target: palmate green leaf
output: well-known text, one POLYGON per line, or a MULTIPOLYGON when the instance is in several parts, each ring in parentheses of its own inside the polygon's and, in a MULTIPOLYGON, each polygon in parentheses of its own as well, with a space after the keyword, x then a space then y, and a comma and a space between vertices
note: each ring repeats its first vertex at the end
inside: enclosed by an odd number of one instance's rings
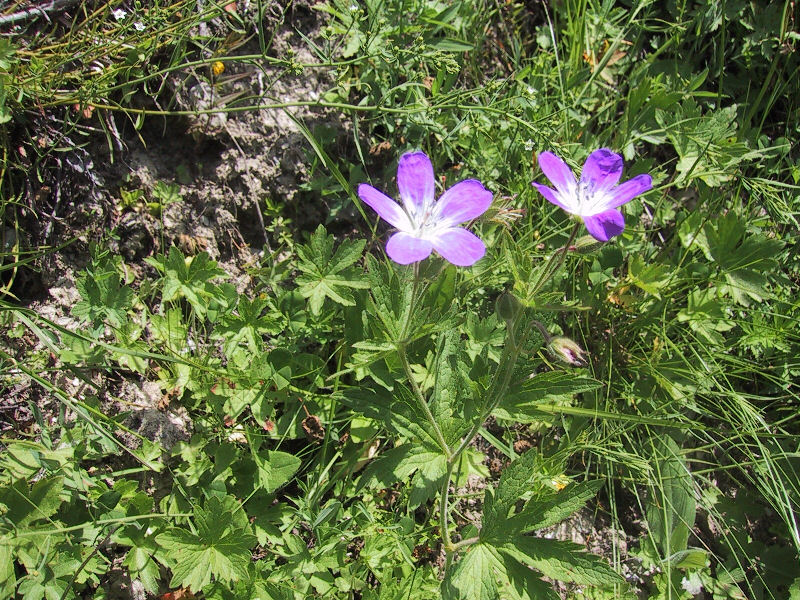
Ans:
POLYGON ((48 519, 55 514, 62 502, 60 495, 64 485, 64 478, 59 476, 39 480, 29 488, 26 480, 20 480, 7 487, 0 488, 0 504, 4 504, 7 508, 4 517, 18 528, 22 528, 34 522, 48 519))
MULTIPOLYGON (((413 475, 410 485, 409 508, 413 509, 430 500, 441 486, 447 467, 446 458, 441 451, 430 451, 416 443, 411 442, 388 450, 375 459, 366 467, 358 485, 358 489, 369 488, 385 488, 406 480, 413 475)), ((454 485, 465 485, 470 474, 480 473, 480 460, 484 456, 468 450, 463 452, 453 471, 460 475, 460 479, 454 478, 454 485)))
POLYGON ((368 254, 366 258, 366 274, 370 287, 370 299, 369 310, 370 314, 376 321, 374 326, 380 323, 380 328, 385 340, 394 344, 401 338, 406 311, 411 301, 412 286, 409 278, 400 279, 400 273, 368 254))
POLYGON ((226 583, 248 578, 248 569, 251 562, 250 548, 256 544, 256 538, 252 535, 244 511, 236 510, 237 502, 231 498, 221 500, 215 496, 207 501, 204 508, 197 508, 194 513, 197 534, 184 529, 172 528, 155 538, 166 552, 166 559, 173 573, 171 585, 187 587, 196 593, 215 579, 226 583))
POLYGON ((174 529, 159 535, 158 541, 166 550, 175 555, 176 561, 171 567, 173 575, 170 585, 186 587, 197 593, 212 581, 212 577, 224 581, 235 581, 248 576, 247 570, 250 563, 249 547, 255 544, 255 538, 250 539, 236 534, 229 534, 222 538, 214 540, 206 539, 182 530, 174 529))
POLYGON ((735 105, 705 113, 693 98, 685 98, 682 103, 668 110, 656 109, 655 114, 656 121, 663 127, 679 158, 676 168, 677 173, 676 184, 682 187, 689 185, 694 178, 701 178, 709 187, 716 187, 731 179, 739 163, 751 157, 756 158, 758 154, 750 151, 744 143, 738 141, 736 131, 738 119, 735 105))
POLYGON ((721 333, 734 328, 734 323, 727 318, 724 310, 725 304, 718 296, 718 290, 714 287, 702 288, 694 290, 687 295, 687 306, 678 313, 677 318, 680 323, 688 322, 691 329, 709 343, 716 345, 722 345, 725 340, 721 333))
POLYGON ((253 452, 253 457, 258 468, 256 481, 258 486, 262 488, 270 494, 288 482, 294 475, 301 465, 301 460, 297 457, 291 454, 280 451, 266 451, 266 458, 260 456, 257 452, 253 452))
POLYGON ((761 235, 747 235, 745 222, 732 211, 722 217, 706 224, 704 230, 709 246, 710 258, 714 260, 724 275, 727 286, 722 287, 740 304, 747 306, 754 300, 760 302, 770 298, 773 294, 767 289, 768 275, 777 269, 777 256, 783 245, 781 241, 761 235))
POLYGON ((28 479, 40 470, 43 466, 41 452, 46 451, 45 447, 37 448, 28 444, 16 443, 11 443, 6 446, 3 453, 0 456, 0 479, 4 484, 10 480, 28 479))
POLYGON ((138 547, 131 547, 121 565, 127 569, 131 580, 139 580, 146 591, 152 594, 157 593, 159 587, 160 569, 150 553, 147 549, 138 547))
POLYGON ((366 277, 369 284, 370 294, 367 306, 372 332, 372 337, 378 344, 384 341, 396 344, 400 342, 408 343, 414 340, 430 336, 435 333, 452 329, 459 321, 455 306, 450 306, 442 313, 432 313, 432 308, 438 308, 444 301, 435 294, 439 291, 431 288, 428 295, 429 300, 418 303, 406 327, 413 288, 413 272, 409 269, 400 269, 390 266, 368 254, 365 261, 367 268, 366 277))
POLYGON ((38 600, 60 600, 64 598, 76 598, 75 592, 81 585, 97 574, 104 572, 99 559, 89 548, 72 545, 65 541, 53 543, 52 538, 37 547, 42 553, 34 564, 26 563, 27 576, 20 578, 17 592, 23 599, 38 600))
POLYGON ((469 547, 460 561, 449 568, 441 587, 443 600, 483 599, 488 600, 510 599, 515 600, 555 600, 559 597, 549 584, 541 580, 538 573, 521 564, 512 557, 502 552, 501 548, 485 543, 480 543, 469 547))
POLYGON ((17 594, 24 600, 60 600, 63 598, 71 600, 76 597, 74 592, 70 586, 71 581, 67 574, 63 574, 59 577, 49 565, 45 565, 43 568, 34 570, 25 577, 20 579, 17 594))
POLYGON ((343 306, 355 306, 352 289, 368 289, 369 283, 361 278, 360 272, 350 268, 362 256, 366 240, 344 240, 334 254, 333 250, 334 240, 333 235, 329 235, 321 224, 311 237, 309 245, 299 245, 296 249, 301 260, 296 266, 301 272, 296 281, 302 296, 309 299, 309 306, 312 314, 319 315, 326 297, 343 306))
POLYGON ((507 595, 515 600, 557 600, 561 597, 555 592, 551 585, 540 578, 539 574, 508 555, 501 553, 501 558, 504 564, 508 583, 503 589, 507 595))
POLYGON ((503 529, 511 509, 525 494, 531 490, 532 485, 543 469, 541 468, 542 459, 537 449, 532 449, 516 458, 502 473, 494 495, 487 487, 484 503, 483 526, 480 537, 487 540, 496 538, 503 529))
POLYGON ((601 587, 611 587, 615 585, 625 585, 625 580, 618 574, 600 557, 585 551, 583 547, 571 542, 554 540, 521 535, 515 537, 500 548, 501 552, 532 567, 546 576, 561 581, 601 587))
POLYGON ((599 486, 599 482, 592 482, 570 486, 553 498, 534 498, 528 501, 522 511, 513 517, 509 517, 509 513, 519 500, 529 495, 531 491, 544 487, 554 471, 562 472, 564 457, 558 454, 544 459, 535 448, 516 458, 503 472, 493 494, 488 487, 484 498, 482 540, 491 541, 502 541, 512 534, 543 527, 559 522, 580 508, 592 496, 599 486))
POLYGON ((498 600, 498 587, 496 581, 498 577, 505 578, 505 569, 500 555, 496 549, 491 545, 479 543, 469 547, 460 561, 452 568, 448 572, 442 584, 442 596, 444 600, 498 600))
POLYGON ((462 345, 460 334, 457 330, 453 329, 441 334, 434 370, 435 382, 430 404, 430 409, 448 444, 452 446, 457 444, 467 432, 471 425, 463 415, 467 414, 481 414, 472 399, 473 395, 467 375, 469 368, 460 358, 462 345))
POLYGON ((168 350, 178 354, 184 351, 187 345, 188 331, 188 326, 184 321, 183 314, 181 310, 177 308, 172 308, 165 311, 163 315, 153 314, 150 317, 150 332, 154 339, 164 344, 168 350))
POLYGON ((87 270, 75 283, 81 298, 73 307, 72 311, 75 316, 95 324, 105 318, 112 327, 119 327, 127 321, 127 310, 132 307, 134 296, 133 290, 127 286, 121 285, 119 274, 115 272, 105 272, 93 273, 87 270))
POLYGON ((368 417, 377 421, 387 429, 409 440, 417 440, 427 450, 436 453, 440 453, 441 449, 437 440, 425 415, 420 408, 412 392, 402 385, 396 384, 392 393, 385 390, 376 390, 369 388, 353 388, 342 391, 336 396, 337 400, 368 417))
POLYGON ((220 334, 225 341, 225 349, 226 355, 230 356, 233 348, 242 342, 246 343, 249 350, 254 353, 259 352, 263 350, 262 336, 269 333, 280 333, 283 329, 270 313, 264 314, 268 308, 272 309, 267 298, 255 298, 251 301, 242 295, 238 300, 235 313, 229 312, 222 315, 220 325, 216 328, 216 333, 220 334))
POLYGON ((644 291, 660 299, 660 291, 668 281, 671 276, 672 267, 663 263, 653 262, 645 262, 641 255, 634 255, 630 260, 628 266, 628 278, 635 285, 644 291))
POLYGON ((559 523, 585 506, 588 501, 595 496, 597 492, 605 483, 601 480, 594 480, 570 485, 550 498, 544 500, 538 499, 532 499, 528 501, 520 512, 505 520, 493 524, 494 537, 499 540, 506 539, 508 535, 538 530, 559 523))
POLYGON ((365 468, 358 485, 357 489, 377 487, 385 488, 407 479, 418 469, 427 463, 435 461, 444 455, 439 452, 431 451, 420 445, 412 442, 390 449, 374 460, 365 468))
POLYGON ((16 587, 16 576, 12 551, 9 539, 4 536, 5 539, 0 540, 0 598, 12 598, 16 587))
POLYGON ((199 315, 204 316, 211 301, 226 303, 223 291, 212 284, 212 280, 227 274, 218 267, 216 261, 211 260, 207 252, 202 252, 192 257, 185 257, 177 247, 171 246, 167 256, 160 254, 153 258, 148 258, 144 260, 162 273, 162 300, 167 302, 185 298, 199 315))
POLYGON ((413 510, 433 497, 441 485, 447 470, 447 462, 446 457, 442 454, 440 454, 421 464, 411 480, 411 490, 409 496, 408 507, 413 510))

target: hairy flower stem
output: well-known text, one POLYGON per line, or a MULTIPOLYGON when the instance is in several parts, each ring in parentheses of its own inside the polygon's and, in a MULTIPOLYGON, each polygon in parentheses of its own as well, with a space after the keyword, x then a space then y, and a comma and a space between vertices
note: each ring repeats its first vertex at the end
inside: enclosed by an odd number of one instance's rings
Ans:
POLYGON ((533 297, 550 278, 559 270, 563 263, 569 249, 576 237, 581 225, 580 223, 575 223, 567 242, 563 247, 558 249, 551 255, 534 287, 529 293, 529 297, 533 297))
POLYGON ((533 319, 531 321, 534 326, 538 329, 543 338, 545 345, 549 345, 553 338, 549 332, 546 328, 544 324, 537 320, 533 319))
POLYGON ((433 415, 423 394, 415 380, 406 355, 405 344, 402 343, 397 346, 398 355, 407 377, 410 383, 415 396, 426 417, 433 428, 438 442, 449 461, 452 456, 452 452, 449 447, 438 424, 433 415))
POLYGON ((397 353, 416 399, 433 429, 438 442, 448 460, 452 457, 452 452, 448 445, 438 424, 432 413, 424 396, 415 379, 408 360, 406 352, 406 340, 408 333, 408 329, 412 320, 413 314, 416 308, 417 300, 416 296, 419 288, 419 263, 414 263, 414 273, 409 307, 401 334, 401 339, 397 344, 397 353))
POLYGON ((440 500, 440 518, 443 543, 446 553, 446 567, 451 563, 454 553, 460 548, 477 542, 479 538, 471 538, 454 543, 451 540, 448 523, 449 517, 449 491, 453 470, 462 454, 469 446, 478 434, 482 425, 497 407, 508 389, 518 357, 523 347, 528 334, 527 329, 516 339, 516 330, 524 315, 524 311, 520 311, 513 320, 507 322, 506 340, 499 364, 492 379, 484 406, 481 414, 456 450, 448 457, 448 465, 441 491, 440 500))

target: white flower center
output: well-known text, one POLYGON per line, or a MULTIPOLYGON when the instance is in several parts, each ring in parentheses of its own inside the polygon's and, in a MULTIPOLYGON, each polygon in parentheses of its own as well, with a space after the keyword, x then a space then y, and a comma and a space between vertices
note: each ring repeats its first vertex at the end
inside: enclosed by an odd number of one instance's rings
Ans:
POLYGON ((608 205, 612 198, 608 190, 603 187, 597 187, 593 181, 580 181, 574 193, 575 214, 582 216, 591 216, 607 210, 606 206, 608 205))

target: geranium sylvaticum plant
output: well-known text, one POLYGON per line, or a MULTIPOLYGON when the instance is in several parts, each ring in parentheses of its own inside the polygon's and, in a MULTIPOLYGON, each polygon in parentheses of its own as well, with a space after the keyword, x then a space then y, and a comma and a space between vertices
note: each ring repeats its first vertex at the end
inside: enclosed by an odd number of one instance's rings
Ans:
POLYGON ((386 251, 390 258, 400 264, 410 264, 427 258, 434 250, 451 263, 460 266, 471 266, 485 255, 485 245, 476 235, 458 225, 476 218, 483 214, 491 205, 492 195, 479 181, 472 179, 462 181, 445 191, 439 199, 435 202, 435 181, 433 167, 427 155, 420 151, 403 154, 398 163, 397 180, 402 206, 369 184, 360 184, 357 195, 383 219, 399 230, 388 239, 386 251))
POLYGON ((547 200, 569 213, 582 219, 589 233, 598 241, 605 242, 622 233, 625 227, 624 217, 618 209, 629 201, 652 188, 652 177, 648 174, 640 174, 617 186, 623 172, 623 160, 621 156, 604 147, 591 153, 584 164, 580 177, 577 181, 572 171, 562 159, 549 152, 543 152, 538 155, 538 163, 542 171, 552 184, 553 188, 536 182, 532 184, 547 200))
MULTIPOLYGON (((530 379, 530 373, 538 365, 530 360, 544 347, 571 368, 584 365, 586 354, 580 346, 563 336, 554 336, 533 316, 538 292, 562 265, 578 227, 574 228, 569 242, 511 286, 515 293, 497 291, 496 319, 505 326, 505 342, 498 358, 468 354, 461 327, 468 304, 459 302, 469 290, 448 289, 441 269, 423 269, 421 264, 435 253, 456 267, 470 267, 486 256, 485 242, 462 226, 485 214, 494 196, 477 179, 466 179, 445 190, 437 199, 433 165, 426 154, 414 151, 400 156, 397 173, 400 203, 365 182, 358 186, 358 197, 398 231, 389 234, 385 252, 397 266, 370 260, 372 308, 381 338, 359 341, 360 350, 377 352, 361 365, 386 360, 384 368, 400 367, 402 372, 390 387, 383 369, 371 369, 377 388, 366 385, 342 392, 341 401, 381 422, 392 435, 393 445, 364 470, 362 485, 391 485, 412 476, 409 504, 414 507, 438 493, 438 525, 446 558, 442 592, 446 599, 494 596, 477 594, 475 578, 496 590, 509 585, 530 590, 528 597, 551 597, 552 592, 540 575, 581 584, 605 586, 622 582, 604 561, 585 554, 580 547, 530 536, 530 532, 561 520, 585 503, 598 489, 597 481, 547 489, 546 481, 561 481, 564 457, 546 459, 536 448, 509 464, 495 489, 487 488, 481 526, 453 527, 451 493, 458 476, 471 469, 464 459, 488 417, 510 413, 504 402, 521 401, 536 388, 547 392, 547 376, 530 379), (424 384, 418 373, 427 368, 433 384, 424 384), (582 567, 565 570, 565 563, 582 567), (424 360, 431 353, 436 356, 432 362, 424 360), (396 360, 386 358, 390 348, 396 360)), ((591 154, 579 182, 563 162, 550 153, 540 154, 540 163, 556 189, 537 186, 550 201, 583 218, 592 236, 606 242, 625 227, 617 207, 652 185, 649 176, 641 176, 614 188, 623 170, 621 158, 606 149, 591 154)))

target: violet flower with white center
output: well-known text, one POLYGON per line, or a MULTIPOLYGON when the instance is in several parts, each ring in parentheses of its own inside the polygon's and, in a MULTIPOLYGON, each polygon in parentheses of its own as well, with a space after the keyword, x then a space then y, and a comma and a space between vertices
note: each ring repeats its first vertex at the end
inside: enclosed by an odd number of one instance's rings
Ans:
POLYGON ((553 188, 535 182, 531 183, 549 202, 582 219, 589 233, 598 241, 605 242, 624 231, 624 218, 618 208, 640 194, 652 189, 652 177, 648 174, 640 174, 617 186, 623 170, 623 158, 605 147, 591 153, 584 164, 579 182, 565 162, 550 152, 543 152, 538 155, 538 162, 542 171, 552 184, 553 188))
POLYGON ((358 196, 385 220, 399 230, 391 236, 386 245, 386 252, 391 259, 400 264, 409 264, 426 259, 434 249, 445 259, 457 266, 471 266, 485 255, 485 245, 476 235, 456 225, 476 218, 485 212, 491 204, 493 195, 479 181, 472 179, 461 181, 449 189, 436 202, 434 173, 430 159, 422 152, 411 152, 401 156, 398 165, 397 180, 402 206, 369 184, 359 184, 358 196))

